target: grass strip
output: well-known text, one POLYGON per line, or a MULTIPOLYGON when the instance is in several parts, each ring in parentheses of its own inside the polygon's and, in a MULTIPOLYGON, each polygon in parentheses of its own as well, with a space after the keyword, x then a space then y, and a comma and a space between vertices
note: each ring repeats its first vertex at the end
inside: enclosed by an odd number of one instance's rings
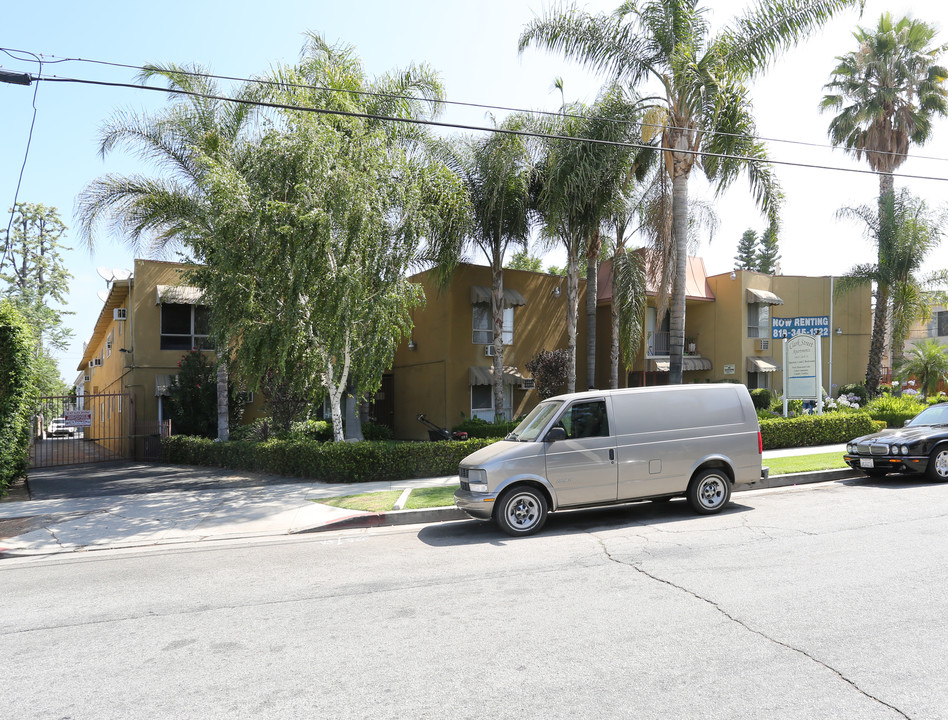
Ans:
POLYGON ((412 490, 404 509, 423 509, 427 508, 453 506, 454 504, 454 492, 458 489, 459 485, 452 485, 452 486, 421 488, 417 488, 412 490))
POLYGON ((386 491, 364 494, 315 499, 313 502, 340 508, 370 512, 383 512, 391 510, 401 494, 400 490, 386 491))
POLYGON ((810 455, 793 456, 765 459, 763 464, 770 468, 770 476, 834 469, 839 469, 848 467, 843 458, 842 453, 835 452, 810 455))

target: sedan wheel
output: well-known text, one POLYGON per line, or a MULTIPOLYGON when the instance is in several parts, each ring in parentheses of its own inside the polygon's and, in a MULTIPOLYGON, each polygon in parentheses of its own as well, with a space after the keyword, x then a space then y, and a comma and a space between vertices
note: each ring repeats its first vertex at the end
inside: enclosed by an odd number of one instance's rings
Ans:
POLYGON ((948 446, 938 446, 932 453, 930 457, 927 469, 927 475, 930 480, 938 482, 943 482, 948 481, 948 446))
POLYGON ((525 536, 535 533, 541 529, 545 522, 547 515, 547 506, 546 499, 542 492, 530 487, 518 487, 507 491, 501 497, 495 512, 495 520, 503 531, 512 536, 525 536))
POLYGON ((705 515, 717 513, 729 502, 731 492, 729 478, 722 472, 716 469, 710 469, 697 474, 690 483, 687 494, 688 502, 697 513, 705 515))

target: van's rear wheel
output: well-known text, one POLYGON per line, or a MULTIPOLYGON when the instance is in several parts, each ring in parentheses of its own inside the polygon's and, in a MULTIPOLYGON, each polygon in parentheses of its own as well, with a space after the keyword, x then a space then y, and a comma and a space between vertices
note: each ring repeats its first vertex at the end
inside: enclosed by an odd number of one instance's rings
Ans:
POLYGON ((527 486, 521 486, 509 489, 502 494, 495 508, 494 518, 499 527, 507 534, 513 536, 527 536, 537 532, 544 526, 547 516, 547 503, 544 494, 537 489, 527 486))
POLYGON ((688 487, 687 500, 696 513, 704 515, 714 514, 721 511, 729 502, 731 491, 729 479, 725 473, 719 469, 712 468, 703 471, 695 475, 688 487))

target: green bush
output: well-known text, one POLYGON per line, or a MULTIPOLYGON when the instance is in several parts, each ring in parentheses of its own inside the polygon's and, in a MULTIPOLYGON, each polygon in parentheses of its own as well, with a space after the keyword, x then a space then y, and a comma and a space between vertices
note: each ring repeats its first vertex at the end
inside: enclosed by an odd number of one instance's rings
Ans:
POLYGON ((863 384, 854 383, 843 385, 839 390, 839 395, 846 395, 853 394, 858 396, 860 406, 866 405, 868 398, 868 392, 863 384))
POLYGON ((387 426, 370 422, 362 423, 362 431, 364 439, 368 441, 376 441, 380 442, 393 440, 393 435, 392 430, 387 426))
POLYGON ((875 432, 875 425, 869 415, 865 413, 842 414, 832 413, 821 415, 809 415, 783 419, 761 420, 760 425, 764 448, 769 449, 792 447, 800 447, 844 443, 856 437, 875 432))
POLYGON ((0 495, 4 494, 9 485, 24 474, 27 468, 31 438, 31 422, 36 393, 36 375, 34 363, 34 338, 28 323, 9 301, 0 301, 0 495))
POLYGON ((327 442, 333 440, 333 429, 330 421, 311 419, 309 420, 293 422, 290 427, 288 439, 299 440, 312 440, 320 442, 327 442))
POLYGON ((751 398, 755 408, 759 410, 769 410, 772 402, 772 395, 769 389, 759 388, 750 391, 751 398))
POLYGON ((461 460, 472 452, 492 444, 491 440, 477 439, 460 442, 438 442, 400 443, 384 442, 326 443, 309 440, 270 440, 262 442, 236 441, 222 443, 198 437, 174 436, 162 439, 163 460, 173 463, 221 467, 296 477, 307 477, 321 482, 348 483, 396 480, 454 475, 461 460))
POLYGON ((479 418, 474 417, 464 421, 452 428, 452 432, 467 432, 470 438, 502 438, 511 432, 516 428, 520 421, 516 420, 494 424, 479 418))
POLYGON ((868 403, 864 409, 873 419, 885 421, 888 428, 899 428, 904 426, 905 421, 912 418, 920 412, 926 406, 912 396, 904 395, 899 396, 881 395, 868 403))

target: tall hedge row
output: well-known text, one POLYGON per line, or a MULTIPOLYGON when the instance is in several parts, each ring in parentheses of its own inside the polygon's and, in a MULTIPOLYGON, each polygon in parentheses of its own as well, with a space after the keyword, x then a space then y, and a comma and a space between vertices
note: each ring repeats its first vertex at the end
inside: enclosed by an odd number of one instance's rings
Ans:
POLYGON ((336 483, 384 481, 443 476, 456 474, 460 460, 474 451, 491 444, 494 440, 476 439, 460 442, 393 443, 389 442, 323 443, 307 440, 270 440, 262 442, 236 441, 223 443, 197 437, 173 436, 162 439, 163 460, 174 463, 222 467, 231 469, 255 471, 292 477, 307 477, 319 481, 336 483))
POLYGON ((11 483, 25 473, 27 467, 31 432, 31 418, 36 395, 36 378, 33 358, 34 342, 32 331, 22 316, 8 300, 0 301, 0 494, 4 493, 11 483))

